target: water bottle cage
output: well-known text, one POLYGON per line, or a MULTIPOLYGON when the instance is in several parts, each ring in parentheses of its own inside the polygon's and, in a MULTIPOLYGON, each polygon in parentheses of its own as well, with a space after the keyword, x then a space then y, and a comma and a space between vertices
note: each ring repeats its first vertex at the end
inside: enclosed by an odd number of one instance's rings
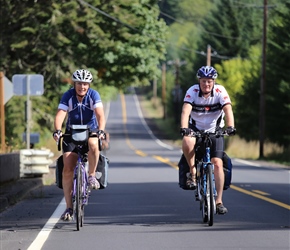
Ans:
POLYGON ((82 160, 81 158, 82 162, 87 162, 88 160, 88 153, 84 153, 83 155, 82 153, 82 160))

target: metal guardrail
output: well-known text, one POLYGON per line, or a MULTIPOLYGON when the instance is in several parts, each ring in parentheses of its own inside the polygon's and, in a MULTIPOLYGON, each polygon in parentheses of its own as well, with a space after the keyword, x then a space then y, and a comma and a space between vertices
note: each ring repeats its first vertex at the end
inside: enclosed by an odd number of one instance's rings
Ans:
POLYGON ((49 166, 54 162, 51 158, 55 155, 49 150, 42 150, 26 149, 22 149, 24 150, 20 150, 20 178, 22 177, 41 176, 45 174, 49 173, 49 166))

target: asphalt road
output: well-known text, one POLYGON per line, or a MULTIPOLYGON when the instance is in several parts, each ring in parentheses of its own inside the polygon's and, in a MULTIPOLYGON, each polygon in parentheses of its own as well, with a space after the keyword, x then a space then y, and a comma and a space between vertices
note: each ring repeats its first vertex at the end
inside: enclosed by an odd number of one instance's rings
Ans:
POLYGON ((134 250, 185 249, 251 249, 281 249, 290 250, 290 222, 289 213, 290 207, 289 170, 269 165, 265 166, 235 159, 232 185, 230 189, 224 192, 224 203, 230 212, 225 215, 215 215, 213 227, 209 227, 202 222, 199 203, 195 201, 194 192, 180 189, 178 185, 178 176, 177 163, 181 155, 180 149, 167 145, 157 139, 150 131, 144 121, 137 99, 135 95, 120 96, 109 104, 107 128, 111 136, 111 149, 105 153, 110 158, 109 179, 109 186, 103 190, 94 191, 85 212, 85 225, 80 231, 76 231, 75 222, 63 222, 58 220, 64 209, 62 191, 55 186, 45 186, 32 192, 29 197, 0 214, 1 218, 1 250, 26 249, 63 250, 70 249, 134 250))

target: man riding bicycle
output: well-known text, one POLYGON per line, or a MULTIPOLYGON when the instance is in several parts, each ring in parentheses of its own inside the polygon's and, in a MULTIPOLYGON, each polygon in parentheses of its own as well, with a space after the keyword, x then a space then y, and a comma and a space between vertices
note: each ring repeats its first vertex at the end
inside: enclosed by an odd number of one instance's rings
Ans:
MULTIPOLYGON (((228 135, 234 135, 236 130, 234 127, 234 117, 229 96, 225 88, 215 82, 218 75, 216 69, 210 66, 202 66, 197 72, 197 77, 200 83, 192 85, 187 91, 184 100, 181 117, 181 127, 180 132, 183 137, 182 146, 183 153, 190 168, 190 173, 186 183, 189 189, 196 189, 196 179, 195 158, 195 152, 196 138, 189 136, 191 130, 197 131, 202 130, 210 132, 214 132, 224 127, 224 115, 226 119, 227 131, 228 135)), ((218 214, 225 214, 228 210, 223 204, 222 200, 224 180, 223 164, 222 159, 224 148, 224 141, 223 137, 211 137, 212 142, 211 151, 211 160, 214 165, 214 174, 217 193, 216 202, 216 210, 218 214)))
MULTIPOLYGON (((91 89, 89 85, 93 82, 93 77, 90 71, 83 69, 78 69, 72 74, 73 88, 64 93, 60 101, 54 122, 55 131, 52 135, 57 142, 62 134, 62 126, 66 117, 68 115, 66 124, 65 133, 66 134, 70 133, 70 125, 74 124, 83 125, 89 125, 91 131, 99 135, 96 137, 89 137, 88 144, 89 152, 88 150, 89 173, 88 181, 91 189, 97 189, 101 187, 95 176, 95 173, 99 158, 99 146, 98 139, 105 139, 105 135, 104 131, 105 127, 105 118, 103 106, 99 93, 95 90, 91 89)), ((73 185, 73 175, 77 160, 78 154, 77 156, 76 146, 74 145, 69 137, 64 137, 62 144, 63 152, 63 161, 64 163, 62 185, 63 183, 63 190, 66 203, 66 209, 60 218, 63 220, 71 220, 73 215, 71 194, 73 185)))

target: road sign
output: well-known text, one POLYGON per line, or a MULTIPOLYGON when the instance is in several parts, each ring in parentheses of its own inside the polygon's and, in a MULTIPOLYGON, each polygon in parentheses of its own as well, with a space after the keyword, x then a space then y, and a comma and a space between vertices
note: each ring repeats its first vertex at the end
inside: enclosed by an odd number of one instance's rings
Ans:
POLYGON ((26 129, 26 145, 28 150, 30 147, 30 125, 31 109, 30 96, 38 96, 43 94, 44 90, 43 85, 44 85, 43 81, 43 77, 42 75, 38 75, 36 74, 32 75, 26 74, 28 75, 15 74, 17 75, 13 75, 12 80, 14 88, 14 94, 17 95, 22 96, 26 95, 27 99, 26 104, 26 124, 27 122, 26 129))
MULTIPOLYGON (((40 137, 39 133, 30 133, 30 143, 36 144, 34 143, 39 143, 39 139, 40 137)), ((24 142, 26 142, 27 135, 25 134, 27 133, 23 133, 22 136, 24 142)))
POLYGON ((13 95, 13 85, 11 81, 6 77, 4 75, 4 104, 6 104, 13 95))
POLYGON ((25 75, 18 74, 14 75, 13 75, 12 79, 14 90, 14 95, 23 96, 23 95, 38 96, 43 94, 44 90, 44 84, 43 75, 33 74, 29 75, 25 75), (27 93, 27 83, 29 86, 29 93, 27 93))

